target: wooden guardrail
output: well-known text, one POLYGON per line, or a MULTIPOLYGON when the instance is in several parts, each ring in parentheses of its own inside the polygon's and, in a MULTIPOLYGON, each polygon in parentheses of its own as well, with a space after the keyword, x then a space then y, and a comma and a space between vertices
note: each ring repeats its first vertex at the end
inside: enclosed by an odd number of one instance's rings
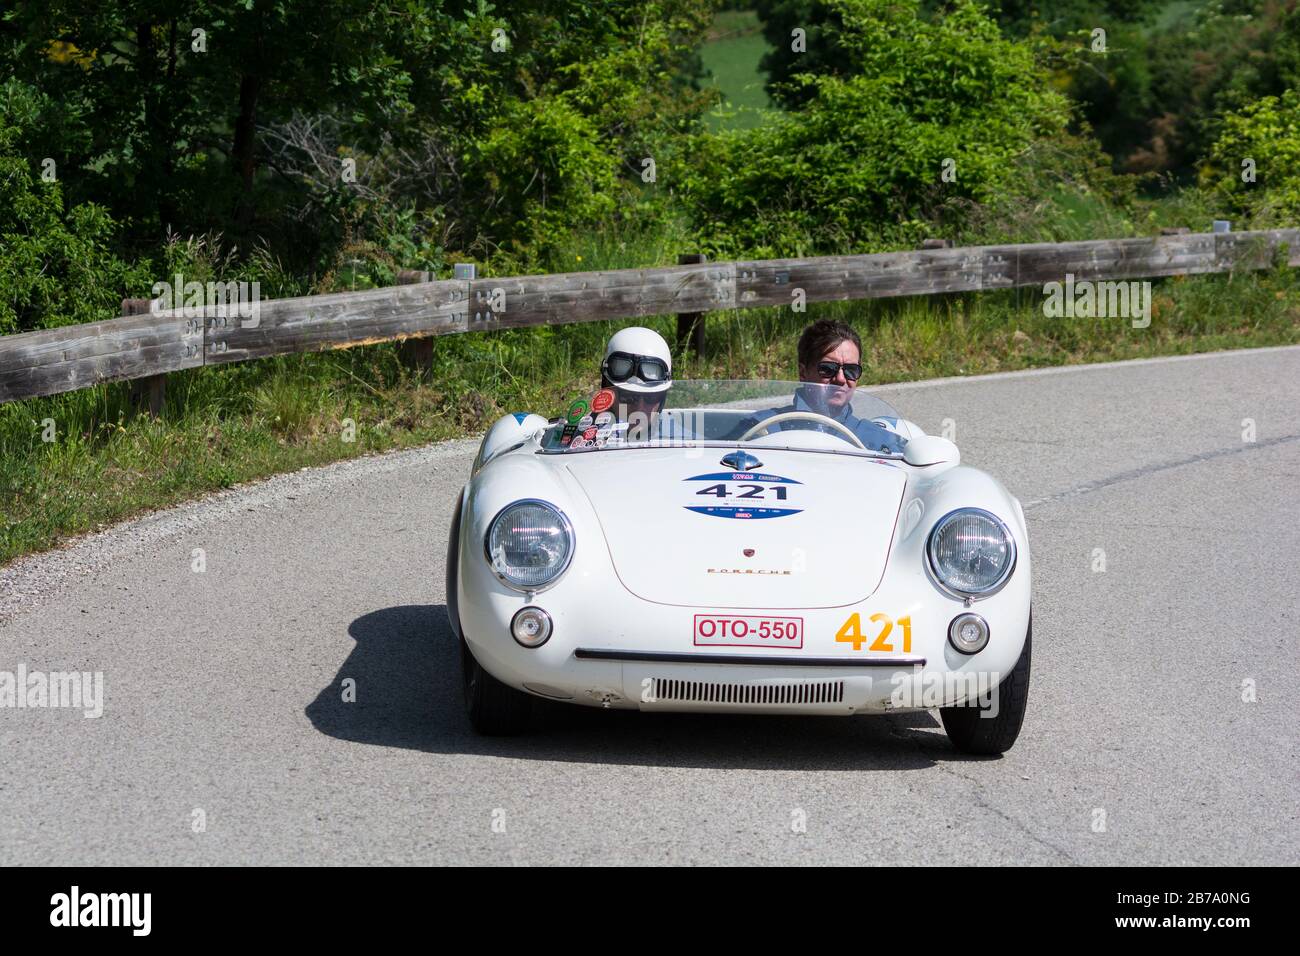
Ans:
MULTIPOLYGON (((383 289, 263 301, 255 323, 213 308, 154 310, 109 320, 0 337, 0 402, 56 394, 110 381, 145 379, 136 392, 155 415, 162 405, 162 376, 173 371, 286 354, 419 339, 454 333, 679 314, 679 333, 699 344, 706 311, 791 304, 800 289, 806 302, 954 293, 1041 285, 1073 275, 1076 280, 1105 281, 1270 268, 1285 248, 1285 264, 1300 267, 1300 228, 1267 231, 1182 234, 1116 240, 947 248, 934 241, 920 250, 861 255, 710 263, 697 261, 659 268, 507 277, 419 281, 421 274, 403 276, 403 284, 383 289)), ((149 308, 149 300, 126 300, 124 313, 149 308)))

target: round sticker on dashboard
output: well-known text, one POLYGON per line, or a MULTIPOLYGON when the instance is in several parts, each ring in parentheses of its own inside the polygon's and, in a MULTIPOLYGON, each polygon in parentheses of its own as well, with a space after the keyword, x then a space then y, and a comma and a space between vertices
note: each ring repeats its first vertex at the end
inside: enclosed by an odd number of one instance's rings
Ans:
POLYGON ((569 407, 567 414, 568 421, 575 424, 586 415, 589 407, 587 401, 583 399, 577 399, 569 407))
POLYGON ((604 412, 614 404, 615 398, 614 390, 606 388, 599 391, 592 397, 590 405, 591 411, 594 413, 604 412))

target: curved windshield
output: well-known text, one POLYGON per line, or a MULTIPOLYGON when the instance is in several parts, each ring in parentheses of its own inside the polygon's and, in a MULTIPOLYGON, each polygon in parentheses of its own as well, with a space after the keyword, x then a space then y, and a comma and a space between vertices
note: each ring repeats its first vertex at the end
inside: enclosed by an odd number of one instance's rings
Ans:
POLYGON ((799 382, 719 380, 676 381, 663 397, 636 396, 629 404, 609 389, 575 399, 548 430, 543 439, 543 451, 560 453, 667 445, 756 445, 863 454, 898 456, 906 445, 908 431, 891 405, 859 388, 799 382))

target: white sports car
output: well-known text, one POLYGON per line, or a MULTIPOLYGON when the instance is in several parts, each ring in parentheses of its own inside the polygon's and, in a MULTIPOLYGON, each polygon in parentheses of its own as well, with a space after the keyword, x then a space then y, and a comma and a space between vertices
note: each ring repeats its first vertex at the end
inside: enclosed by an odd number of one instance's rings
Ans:
POLYGON ((677 382, 654 420, 618 422, 608 390, 573 404, 566 421, 521 414, 501 418, 486 434, 453 516, 447 565, 447 606, 452 630, 460 639, 467 713, 479 733, 513 733, 528 727, 533 697, 610 709, 826 715, 883 714, 936 708, 956 749, 990 755, 1010 749, 1019 733, 1026 705, 1031 653, 1030 556, 1022 506, 994 477, 962 464, 953 442, 925 434, 880 400, 861 391, 799 382, 677 382))

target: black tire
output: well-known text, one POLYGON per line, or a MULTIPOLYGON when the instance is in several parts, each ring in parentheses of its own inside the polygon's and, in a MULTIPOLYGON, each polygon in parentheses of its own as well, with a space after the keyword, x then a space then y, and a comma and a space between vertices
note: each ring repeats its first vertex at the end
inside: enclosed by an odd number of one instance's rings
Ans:
POLYGON ((457 582, 459 547, 460 518, 465 493, 463 489, 457 499, 449 535, 445 569, 446 613, 454 636, 458 639, 462 638, 458 611, 458 589, 457 582))
POLYGON ((502 683, 484 670, 473 656, 465 639, 459 618, 457 598, 457 577, 460 510, 464 495, 463 490, 457 504, 449 537, 446 567, 446 608, 450 626, 460 645, 463 689, 466 712, 475 731, 484 735, 496 736, 517 734, 527 729, 531 723, 533 698, 502 683))
POLYGON ((978 706, 963 706, 940 708, 941 719, 951 742, 958 751, 969 754, 988 756, 1001 754, 1012 748, 1019 734, 1027 706, 1031 661, 1032 614, 1022 652, 1013 670, 1002 680, 997 689, 999 710, 996 717, 984 717, 978 706))
POLYGON ((496 679, 481 666, 473 656, 463 636, 460 641, 464 695, 467 714, 475 732, 489 736, 505 736, 518 734, 528 729, 531 723, 533 699, 528 695, 509 686, 496 679))

